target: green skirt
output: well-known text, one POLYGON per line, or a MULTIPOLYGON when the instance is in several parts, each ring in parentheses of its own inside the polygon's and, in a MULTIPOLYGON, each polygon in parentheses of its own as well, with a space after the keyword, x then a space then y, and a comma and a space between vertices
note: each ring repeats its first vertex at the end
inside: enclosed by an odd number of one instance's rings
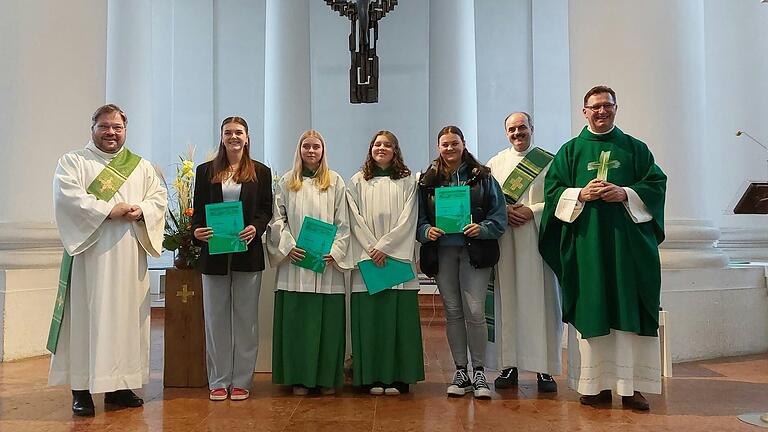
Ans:
POLYGON ((294 292, 278 290, 275 296, 273 331, 273 383, 284 385, 302 385, 309 388, 320 387, 340 387, 343 383, 343 364, 345 349, 345 294, 321 294, 294 292))
POLYGON ((351 328, 353 371, 353 382, 355 386, 370 385, 379 382, 385 384, 392 384, 396 382, 411 384, 424 380, 423 352, 417 290, 385 290, 374 295, 370 295, 366 292, 351 294, 351 328))

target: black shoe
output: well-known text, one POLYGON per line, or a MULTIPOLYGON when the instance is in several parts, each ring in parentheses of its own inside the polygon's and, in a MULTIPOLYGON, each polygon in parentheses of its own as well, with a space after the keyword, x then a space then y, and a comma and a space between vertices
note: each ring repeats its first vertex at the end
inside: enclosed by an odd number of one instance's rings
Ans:
POLYGON ((400 381, 396 381, 390 386, 397 389, 400 393, 401 394, 405 394, 409 393, 410 389, 410 385, 408 383, 398 382, 400 381))
POLYGON ((465 369, 457 369, 452 382, 447 389, 446 392, 450 397, 459 397, 474 390, 472 383, 465 369))
POLYGON ((113 392, 109 392, 105 393, 104 398, 105 404, 112 404, 125 407, 141 407, 145 401, 139 397, 131 390, 126 389, 124 390, 118 390, 113 392))
POLYGON ((551 375, 541 373, 537 373, 537 377, 538 391, 542 393, 557 393, 557 385, 555 381, 551 375))
POLYGON ((635 391, 633 396, 622 396, 622 406, 630 408, 635 410, 644 411, 649 411, 649 404, 643 395, 639 392, 635 391))
POLYGON ((580 397, 580 403, 583 405, 587 405, 592 406, 604 404, 610 404, 612 400, 611 390, 602 390, 599 394, 595 395, 584 395, 580 397))
POLYGON ((72 406, 72 411, 75 416, 95 416, 95 410, 93 400, 91 395, 88 390, 72 390, 73 401, 72 406))
POLYGON ((494 381, 494 387, 497 389, 502 389, 514 387, 518 386, 518 369, 515 367, 511 368, 503 369, 498 377, 494 381))
POLYGON ((482 399, 491 399, 491 392, 486 380, 483 370, 475 370, 473 377, 473 391, 475 398, 482 399))

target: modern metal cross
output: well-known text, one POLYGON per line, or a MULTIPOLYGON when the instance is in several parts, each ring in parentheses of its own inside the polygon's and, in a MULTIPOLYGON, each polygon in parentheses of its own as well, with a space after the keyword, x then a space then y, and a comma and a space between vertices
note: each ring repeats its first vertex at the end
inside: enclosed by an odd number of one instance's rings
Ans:
POLYGON ((378 103, 378 57, 376 53, 376 44, 378 37, 378 21, 397 6, 398 0, 324 0, 331 9, 348 18, 351 22, 351 30, 349 38, 349 49, 351 56, 350 79, 350 102, 355 104, 362 103, 378 103))

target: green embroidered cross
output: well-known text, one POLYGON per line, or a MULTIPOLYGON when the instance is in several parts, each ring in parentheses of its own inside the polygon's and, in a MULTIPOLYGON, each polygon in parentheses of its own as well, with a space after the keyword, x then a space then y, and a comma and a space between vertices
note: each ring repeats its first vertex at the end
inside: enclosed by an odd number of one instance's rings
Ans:
POLYGON ((620 167, 621 163, 617 160, 610 160, 611 151, 601 151, 598 162, 590 162, 586 165, 588 170, 597 170, 597 179, 605 181, 607 180, 608 170, 620 167))

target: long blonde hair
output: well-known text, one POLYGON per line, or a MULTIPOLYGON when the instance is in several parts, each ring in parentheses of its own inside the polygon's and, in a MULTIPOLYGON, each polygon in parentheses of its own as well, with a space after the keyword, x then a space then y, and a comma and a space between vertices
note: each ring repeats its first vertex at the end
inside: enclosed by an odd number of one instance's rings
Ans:
POLYGON ((303 161, 301 157, 301 147, 304 140, 310 137, 317 138, 321 143, 323 152, 321 158, 319 166, 313 178, 314 184, 320 191, 326 191, 330 186, 330 172, 327 164, 326 147, 324 139, 318 131, 310 129, 302 134, 299 138, 295 154, 294 164, 288 184, 290 190, 297 192, 301 189, 303 177, 302 172, 304 168, 303 161))

